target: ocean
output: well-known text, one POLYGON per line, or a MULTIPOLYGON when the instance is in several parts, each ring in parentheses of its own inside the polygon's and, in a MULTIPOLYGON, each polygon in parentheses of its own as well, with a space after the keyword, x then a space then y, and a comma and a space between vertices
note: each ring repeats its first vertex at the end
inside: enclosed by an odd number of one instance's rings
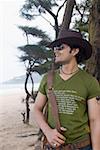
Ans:
MULTIPOLYGON (((25 96, 27 95, 23 92, 24 90, 24 84, 3 84, 1 85, 0 86, 0 150, 33 150, 33 147, 28 146, 31 145, 32 145, 34 141, 35 141, 37 137, 30 135, 36 134, 38 131, 34 117, 34 113, 33 108, 34 110, 34 104, 32 103, 30 103, 30 120, 29 124, 24 124, 23 122, 23 118, 22 114, 24 111, 26 116, 26 104, 22 102, 23 98, 27 97, 25 96)), ((37 90, 39 85, 39 83, 37 84, 36 82, 34 89, 37 90)), ((28 85, 28 89, 31 88, 31 85, 28 85)))
MULTIPOLYGON (((21 92, 25 92, 24 88, 24 84, 0 84, 0 95, 4 95, 7 94, 5 95, 10 94, 14 92, 15 93, 21 92)), ((39 83, 35 83, 34 86, 34 91, 37 91, 39 86, 39 83)), ((27 87, 30 92, 31 90, 31 84, 28 84, 27 87)))

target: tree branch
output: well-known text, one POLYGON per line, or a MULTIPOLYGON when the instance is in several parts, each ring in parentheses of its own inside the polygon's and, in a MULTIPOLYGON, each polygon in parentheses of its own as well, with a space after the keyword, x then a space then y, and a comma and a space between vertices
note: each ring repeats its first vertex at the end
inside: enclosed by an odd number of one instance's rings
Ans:
POLYGON ((65 0, 63 4, 58 8, 57 15, 56 15, 58 18, 58 14, 62 7, 63 7, 67 0, 65 0))
POLYGON ((80 15, 82 19, 82 15, 83 15, 79 9, 77 3, 76 5, 76 9, 80 15))
POLYGON ((75 0, 67 0, 67 1, 64 14, 62 24, 61 30, 64 28, 68 29, 71 22, 72 15, 74 6, 75 4, 75 0))
POLYGON ((54 28, 54 27, 48 19, 46 19, 41 13, 41 17, 45 20, 54 28))
POLYGON ((40 4, 51 16, 55 19, 56 17, 56 15, 51 11, 47 8, 41 0, 38 0, 40 4))

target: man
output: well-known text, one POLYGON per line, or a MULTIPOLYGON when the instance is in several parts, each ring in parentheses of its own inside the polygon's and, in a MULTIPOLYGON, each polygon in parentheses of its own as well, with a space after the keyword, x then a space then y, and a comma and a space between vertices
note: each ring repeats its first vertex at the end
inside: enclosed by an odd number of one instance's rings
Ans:
POLYGON ((83 150, 100 150, 100 105, 97 98, 98 97, 100 96, 100 88, 99 84, 96 79, 89 74, 84 71, 80 69, 79 70, 78 63, 79 63, 90 58, 92 52, 92 48, 89 42, 88 41, 83 39, 81 34, 82 33, 71 30, 61 30, 57 39, 51 43, 50 43, 49 47, 53 49, 54 50, 55 58, 55 63, 59 63, 61 65, 60 69, 56 70, 55 73, 53 83, 53 90, 55 94, 58 108, 59 112, 59 116, 61 125, 61 130, 64 131, 63 133, 59 132, 55 127, 55 123, 54 116, 52 116, 51 107, 50 103, 48 100, 48 96, 47 91, 48 93, 47 80, 47 74, 45 75, 44 76, 42 80, 40 85, 39 90, 34 107, 34 111, 36 120, 39 126, 42 130, 47 139, 48 142, 50 147, 53 147, 50 149, 57 148, 61 148, 62 145, 68 145, 69 143, 73 145, 74 150, 78 149, 83 150), (48 109, 48 122, 46 121, 42 111, 47 101, 48 101, 49 104, 48 109), (90 144, 89 138, 91 134, 91 143, 90 144), (92 142, 92 147, 91 149, 91 144, 92 142), (89 142, 84 142, 84 141, 88 141, 89 142))

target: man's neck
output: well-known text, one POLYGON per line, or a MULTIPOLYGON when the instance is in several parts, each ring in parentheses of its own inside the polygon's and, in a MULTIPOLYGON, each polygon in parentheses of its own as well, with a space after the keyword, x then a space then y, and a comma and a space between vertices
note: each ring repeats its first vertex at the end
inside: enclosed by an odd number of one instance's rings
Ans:
POLYGON ((74 72, 78 70, 78 66, 77 62, 73 62, 75 63, 71 63, 62 65, 61 69, 62 67, 62 69, 65 73, 69 73, 69 74, 74 72))

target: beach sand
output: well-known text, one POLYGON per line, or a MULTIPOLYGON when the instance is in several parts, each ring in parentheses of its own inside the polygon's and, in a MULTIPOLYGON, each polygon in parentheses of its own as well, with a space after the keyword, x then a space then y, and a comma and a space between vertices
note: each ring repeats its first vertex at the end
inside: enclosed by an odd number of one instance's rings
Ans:
POLYGON ((0 150, 34 150, 34 146, 29 146, 32 144, 36 141, 37 137, 38 136, 33 136, 34 133, 35 135, 38 131, 39 130, 37 126, 35 121, 34 120, 33 110, 34 108, 34 104, 29 104, 31 105, 30 108, 31 112, 30 110, 31 117, 30 115, 30 121, 29 125, 23 123, 23 118, 21 114, 21 112, 25 111, 25 103, 23 103, 21 102, 22 98, 25 98, 25 93, 18 92, 18 94, 17 91, 14 93, 12 93, 4 95, 0 95, 0 150))

